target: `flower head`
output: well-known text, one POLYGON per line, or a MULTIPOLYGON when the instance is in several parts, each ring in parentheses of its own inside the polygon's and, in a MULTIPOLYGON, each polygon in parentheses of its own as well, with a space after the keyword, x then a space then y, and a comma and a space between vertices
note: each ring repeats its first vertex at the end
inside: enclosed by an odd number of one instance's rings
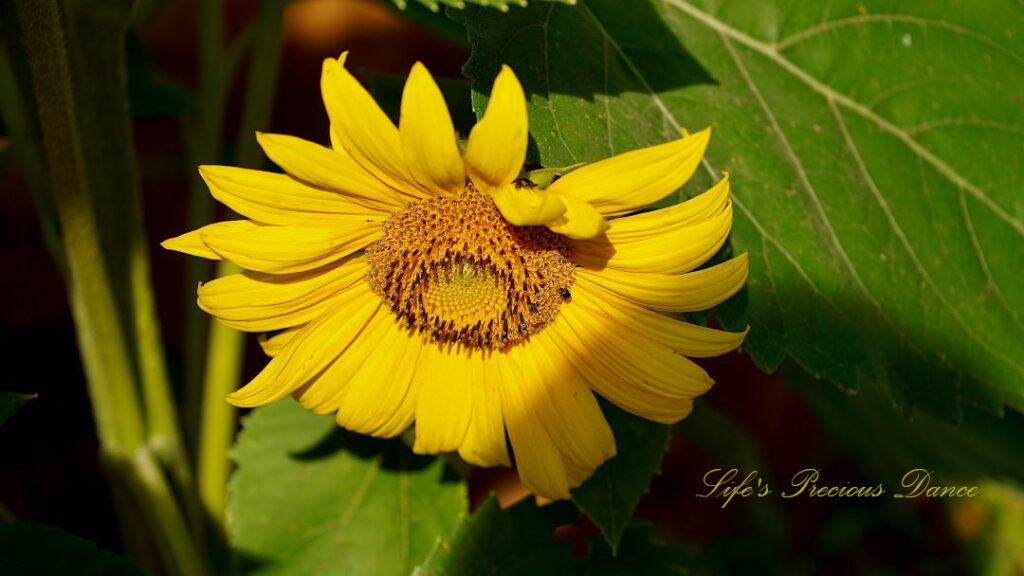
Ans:
POLYGON ((687 357, 717 356, 738 347, 744 336, 689 324, 665 314, 710 308, 737 292, 747 277, 746 255, 694 272, 723 245, 733 220, 727 177, 700 196, 669 208, 637 212, 678 189, 694 172, 708 142, 709 130, 577 168, 543 189, 520 179, 528 138, 526 101, 516 76, 505 66, 497 77, 485 112, 461 150, 443 96, 424 66, 413 66, 403 93, 399 126, 394 125, 344 66, 345 55, 324 62, 321 90, 331 123, 331 148, 284 135, 258 134, 259 144, 285 174, 208 165, 199 169, 215 198, 249 219, 216 223, 164 242, 164 247, 207 258, 229 260, 248 270, 201 285, 198 305, 229 326, 262 334, 261 343, 272 360, 261 373, 227 399, 240 407, 266 405, 290 394, 314 413, 335 413, 339 425, 361 433, 391 438, 415 423, 415 452, 457 451, 468 462, 481 466, 510 465, 506 432, 524 485, 541 497, 564 498, 617 450, 594 393, 637 415, 666 424, 682 419, 714 381, 687 357))

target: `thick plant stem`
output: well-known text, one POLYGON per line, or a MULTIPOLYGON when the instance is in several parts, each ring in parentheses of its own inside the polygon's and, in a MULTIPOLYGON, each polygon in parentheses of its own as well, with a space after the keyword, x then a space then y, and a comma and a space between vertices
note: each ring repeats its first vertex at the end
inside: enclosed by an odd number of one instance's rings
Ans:
POLYGON ((80 147, 70 77, 57 4, 52 0, 18 0, 19 19, 28 55, 34 93, 41 124, 43 145, 57 204, 69 270, 68 285, 79 344, 95 414, 100 442, 106 451, 113 454, 129 453, 139 447, 143 440, 143 423, 127 348, 100 250, 95 218, 88 194, 82 153, 80 147))
MULTIPOLYGON (((214 321, 210 326, 200 434, 199 461, 198 473, 201 498, 209 515, 215 520, 223 521, 226 495, 226 484, 230 469, 228 450, 234 435, 237 410, 223 399, 239 385, 245 334, 214 321)), ((254 45, 248 67, 245 104, 238 139, 236 164, 247 167, 259 167, 262 162, 254 133, 269 123, 281 54, 281 26, 284 0, 265 0, 256 18, 255 36, 261 40, 254 45)), ((217 269, 217 277, 240 272, 238 267, 228 262, 220 262, 217 269)))
POLYGON ((163 563, 170 571, 200 574, 205 572, 160 469, 153 462, 145 443, 146 433, 131 358, 101 250, 95 215, 89 192, 63 31, 56 0, 18 0, 18 19, 24 38, 47 166, 55 194, 67 260, 69 297, 104 461, 112 475, 138 487, 135 496, 160 544, 163 563))

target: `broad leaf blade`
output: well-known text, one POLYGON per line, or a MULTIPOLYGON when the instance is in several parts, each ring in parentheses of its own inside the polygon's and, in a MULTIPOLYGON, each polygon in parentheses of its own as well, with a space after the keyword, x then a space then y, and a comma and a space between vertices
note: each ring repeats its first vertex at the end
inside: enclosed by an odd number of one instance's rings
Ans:
POLYGON ((229 509, 233 523, 234 543, 250 573, 267 574, 301 573, 387 576, 407 574, 427 556, 438 538, 450 534, 467 501, 464 484, 447 477, 443 461, 414 455, 398 441, 384 441, 346 433, 329 417, 315 416, 288 399, 257 410, 246 421, 235 452, 238 464, 229 509))
POLYGON ((456 576, 486 574, 494 576, 505 575, 511 576, 521 574, 563 576, 567 574, 572 564, 570 558, 571 546, 553 540, 552 533, 557 525, 573 519, 558 504, 548 509, 538 509, 532 501, 522 503, 509 510, 502 510, 492 495, 472 514, 463 518, 452 538, 439 541, 424 563, 415 570, 414 576, 456 576))
POLYGON ((774 369, 788 353, 806 368, 850 390, 865 380, 881 384, 887 395, 908 410, 918 405, 953 421, 960 420, 960 401, 999 413, 1004 404, 1024 410, 1024 331, 1018 317, 1024 306, 1021 251, 1024 144, 1024 68, 1019 39, 1024 32, 1024 15, 1011 2, 889 4, 834 2, 815 8, 769 1, 754 5, 707 1, 622 2, 590 0, 576 6, 536 5, 499 17, 476 9, 453 15, 467 26, 473 53, 465 71, 484 94, 502 62, 515 68, 530 98, 531 128, 542 163, 550 166, 589 161, 677 137, 679 127, 716 127, 704 168, 681 198, 698 192, 728 169, 732 175, 736 213, 732 241, 734 251, 752 254, 747 293, 720 308, 719 316, 729 328, 753 327, 744 347, 763 368, 774 369))
POLYGON ((667 447, 671 432, 670 426, 649 421, 627 413, 606 403, 602 403, 603 410, 614 432, 617 444, 620 448, 616 456, 598 468, 592 477, 572 493, 573 501, 598 527, 613 553, 617 552, 620 541, 632 517, 633 512, 641 497, 647 490, 652 476, 659 471, 662 456, 667 447))

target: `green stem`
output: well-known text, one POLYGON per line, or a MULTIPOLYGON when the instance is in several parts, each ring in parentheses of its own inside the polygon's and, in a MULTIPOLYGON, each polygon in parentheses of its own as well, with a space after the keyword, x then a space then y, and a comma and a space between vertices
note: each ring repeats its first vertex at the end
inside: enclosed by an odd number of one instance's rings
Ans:
MULTIPOLYGON (((187 229, 196 229, 211 222, 214 215, 214 204, 195 168, 199 164, 218 162, 221 151, 225 104, 231 73, 227 66, 224 44, 223 4, 221 0, 207 0, 199 3, 199 53, 198 112, 195 124, 189 127, 186 142, 190 167, 187 224, 187 229)), ((184 396, 186 429, 198 431, 203 396, 204 361, 207 349, 206 334, 209 324, 207 317, 195 304, 194 298, 190 297, 186 304, 185 379, 184 396)), ((208 279, 211 268, 207 261, 191 257, 186 264, 186 291, 193 295, 199 283, 208 279)), ((197 431, 193 439, 196 447, 202 438, 197 431)))
POLYGON ((73 97, 58 8, 54 0, 18 0, 19 20, 26 46, 45 154, 56 198, 69 270, 68 285, 79 344, 95 414, 100 442, 107 453, 122 454, 135 450, 143 442, 143 425, 128 353, 100 250, 95 218, 87 190, 83 157, 79 143, 73 97))
POLYGON ((59 215, 68 267, 69 296, 104 462, 113 475, 137 487, 135 497, 158 537, 165 564, 174 572, 202 574, 204 570, 159 467, 153 462, 145 445, 144 423, 131 362, 130 349, 126 342, 101 248, 94 210, 88 187, 70 73, 58 7, 55 0, 18 0, 18 19, 23 34, 41 130, 41 138, 59 215))
MULTIPOLYGON (((200 432, 199 460, 198 473, 201 498, 208 513, 214 520, 223 521, 226 493, 226 485, 230 467, 228 452, 235 432, 237 410, 223 399, 239 385, 244 348, 244 334, 214 321, 210 326, 200 432)), ((283 0, 266 0, 262 4, 255 23, 255 36, 261 40, 253 46, 248 68, 245 102, 238 139, 236 162, 239 166, 254 167, 262 166, 262 158, 254 136, 255 131, 269 123, 281 54, 283 0)), ((240 272, 238 267, 227 262, 218 264, 217 277, 240 272)))

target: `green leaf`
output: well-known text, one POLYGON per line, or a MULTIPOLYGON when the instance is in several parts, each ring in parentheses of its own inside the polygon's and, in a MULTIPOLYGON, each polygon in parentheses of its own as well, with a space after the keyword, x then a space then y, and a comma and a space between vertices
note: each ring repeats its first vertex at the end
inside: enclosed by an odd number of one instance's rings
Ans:
POLYGON ((614 554, 641 497, 647 490, 652 476, 659 471, 662 455, 667 447, 671 432, 670 426, 649 421, 627 413, 606 402, 602 402, 602 409, 615 435, 618 450, 617 455, 598 468, 592 477, 572 493, 573 502, 599 527, 604 538, 614 554))
POLYGON ((258 410, 246 420, 235 451, 238 470, 232 482, 229 516, 233 519, 234 543, 250 574, 283 574, 406 575, 426 557, 437 539, 449 535, 466 504, 465 484, 449 477, 442 460, 414 455, 398 440, 385 441, 347 433, 332 418, 313 415, 288 398, 258 410))
POLYGON ((25 524, 0 525, 0 556, 6 574, 30 574, 39 576, 76 574, 82 576, 144 576, 143 572, 127 559, 97 548, 94 543, 45 525, 24 523, 25 524))
POLYGON ((680 548, 670 545, 654 536, 649 525, 634 523, 624 530, 620 550, 614 555, 607 547, 593 545, 591 554, 576 566, 575 573, 588 576, 659 576, 684 575, 689 573, 689 567, 693 562, 690 554, 680 548))
POLYGON ((5 392, 0 392, 0 425, 7 421, 18 409, 29 401, 37 397, 37 394, 29 394, 5 392))
POLYGON ((896 485, 900 476, 908 470, 924 466, 941 478, 960 480, 994 477, 1024 482, 1024 459, 1020 458, 1020 438, 1024 437, 1024 416, 1010 411, 1002 419, 969 407, 963 408, 963 425, 955 426, 927 413, 919 413, 910 421, 874 386, 865 385, 855 397, 833 388, 823 386, 796 366, 786 365, 783 370, 787 384, 800 392, 815 412, 826 431, 839 443, 845 445, 859 457, 859 461, 877 477, 896 485))
POLYGON ((728 169, 733 181, 735 216, 732 241, 734 251, 751 253, 748 289, 718 310, 727 328, 753 327, 744 347, 764 369, 774 369, 788 353, 807 369, 851 390, 873 381, 906 410, 918 406, 957 422, 961 402, 999 413, 1005 404, 1024 411, 1024 323, 1024 275, 1020 275, 1024 172, 1018 169, 1024 162, 1024 58, 1021 54, 1024 14, 1013 2, 865 2, 849 0, 816 7, 775 0, 750 4, 708 0, 638 1, 588 0, 572 7, 542 3, 501 15, 473 8, 451 15, 467 26, 473 54, 466 68, 480 100, 503 62, 515 69, 529 96, 532 132, 542 163, 553 166, 588 161, 677 137, 681 128, 716 127, 704 166, 680 198, 699 192, 728 169))
POLYGON ((529 574, 539 576, 564 576, 571 567, 570 546, 554 540, 552 536, 555 526, 574 520, 572 513, 566 514, 566 507, 556 504, 540 510, 532 501, 524 502, 508 510, 501 510, 492 494, 472 515, 464 516, 452 537, 438 542, 423 564, 416 569, 413 576, 454 576, 487 574, 493 576, 529 574))

